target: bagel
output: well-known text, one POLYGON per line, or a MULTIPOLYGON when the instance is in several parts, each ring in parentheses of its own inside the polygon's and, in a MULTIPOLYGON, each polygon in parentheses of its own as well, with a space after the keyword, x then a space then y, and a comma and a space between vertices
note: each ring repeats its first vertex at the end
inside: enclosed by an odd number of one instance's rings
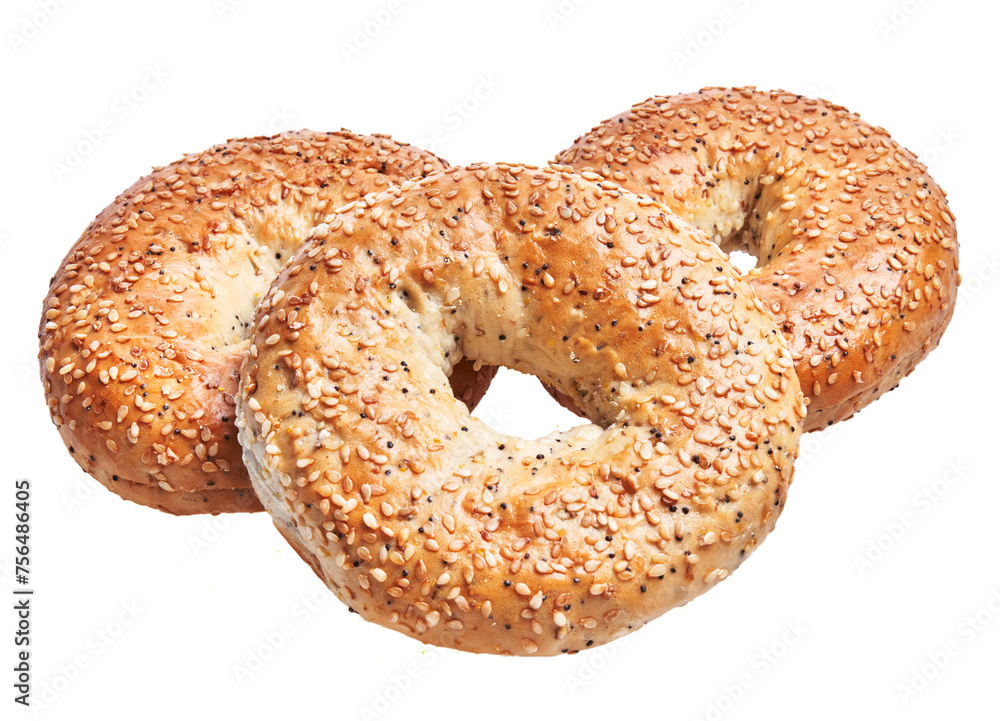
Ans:
POLYGON ((772 529, 784 504, 806 409, 787 344, 763 306, 720 249, 657 203, 604 182, 592 182, 563 168, 502 165, 451 168, 359 200, 319 224, 260 302, 240 380, 236 421, 254 489, 281 531, 341 600, 362 617, 429 643, 475 652, 522 655, 573 652, 619 637, 698 595, 729 575, 772 529), (474 417, 450 393, 446 378, 456 356, 516 368, 563 390, 597 422, 533 441, 499 434, 474 417))
MULTIPOLYGON (((407 178, 447 166, 431 154, 381 136, 300 131, 270 137, 233 140, 187 156, 140 179, 97 216, 70 251, 50 283, 39 331, 41 374, 52 419, 77 463, 110 490, 129 500, 175 514, 261 510, 243 466, 234 423, 233 396, 255 304, 318 218, 342 205, 407 178)), ((473 406, 485 390, 494 369, 459 366, 458 389, 473 406)))
POLYGON ((847 418, 893 388, 937 345, 953 313, 959 280, 956 225, 943 191, 927 173, 926 166, 882 130, 838 105, 781 91, 764 92, 751 88, 705 88, 697 93, 651 98, 598 125, 556 156, 556 161, 652 197, 701 230, 725 251, 744 250, 757 258, 757 266, 745 276, 787 337, 809 406, 805 430, 817 430, 847 418))

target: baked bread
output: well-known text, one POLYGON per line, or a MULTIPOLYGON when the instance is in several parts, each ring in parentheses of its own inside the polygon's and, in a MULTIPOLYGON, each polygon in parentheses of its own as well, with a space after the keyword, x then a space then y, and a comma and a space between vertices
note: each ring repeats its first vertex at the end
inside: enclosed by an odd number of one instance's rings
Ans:
MULTIPOLYGON (((233 140, 187 156, 140 179, 98 215, 69 252, 51 282, 39 331, 41 374, 52 419, 77 463, 105 486, 128 500, 175 514, 210 513, 261 510, 243 466, 233 419, 237 374, 258 300, 319 218, 346 203, 386 189, 391 183, 444 168, 446 164, 431 154, 380 135, 300 131, 268 137, 233 140)), ((465 363, 457 368, 458 392, 473 407, 484 392, 495 369, 487 367, 476 372, 465 363)))
POLYGON ((719 249, 656 202, 561 169, 500 164, 452 168, 357 201, 319 224, 259 304, 237 398, 237 420, 252 484, 280 530, 340 599, 363 617, 426 642, 474 652, 506 654, 557 654, 609 642, 707 590, 733 572, 771 530, 784 504, 806 408, 786 342, 760 301, 719 249), (499 434, 475 418, 451 395, 446 376, 460 356, 531 373, 567 394, 595 423, 533 441, 499 434))
POLYGON ((596 126, 556 156, 556 160, 655 199, 706 234, 725 251, 744 250, 759 259, 746 278, 788 339, 802 387, 810 404, 805 430, 817 430, 849 417, 894 387, 937 345, 954 311, 959 276, 956 225, 943 191, 930 176, 925 165, 884 131, 837 104, 777 90, 768 92, 747 88, 706 88, 696 93, 653 97, 596 126))

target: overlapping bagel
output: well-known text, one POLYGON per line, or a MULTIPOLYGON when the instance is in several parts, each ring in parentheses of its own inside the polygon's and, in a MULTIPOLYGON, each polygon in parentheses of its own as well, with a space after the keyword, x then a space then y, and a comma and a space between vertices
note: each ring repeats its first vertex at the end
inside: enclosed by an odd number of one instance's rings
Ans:
MULTIPOLYGON (((256 303, 317 220, 339 206, 385 189, 392 183, 447 167, 444 162, 429 153, 382 136, 302 131, 261 138, 233 140, 185 157, 139 180, 99 214, 72 248, 50 283, 39 334, 41 372, 51 416, 78 464, 108 488, 129 500, 176 514, 261 510, 243 467, 234 424, 233 397, 256 303)), ((457 392, 473 406, 485 391, 494 369, 460 364, 453 379, 457 392)))
POLYGON ((338 597, 364 618, 429 643, 475 652, 534 656, 578 651, 624 635, 727 578, 773 529, 787 496, 800 434, 849 417, 895 385, 937 344, 954 310, 959 275, 955 224, 943 192, 909 151, 843 107, 779 91, 707 88, 695 94, 651 98, 584 134, 549 167, 486 163, 459 168, 388 137, 304 131, 230 141, 152 172, 118 197, 84 232, 51 281, 39 334, 41 371, 51 417, 80 466, 122 497, 175 514, 267 510, 283 536, 338 597), (536 375, 561 402, 592 422, 533 441, 496 432, 470 414, 500 364, 536 375), (723 251, 754 253, 758 267, 742 276, 723 251))
POLYGON ((806 408, 787 343, 763 305, 720 250, 657 203, 563 169, 499 164, 451 168, 362 199, 325 219, 289 262, 257 309, 237 400, 237 423, 254 488, 283 534, 343 601, 365 618, 430 643, 476 652, 549 655, 580 650, 621 636, 708 589, 731 573, 772 529, 784 503, 806 408), (452 396, 446 378, 458 356, 516 368, 563 389, 596 423, 533 441, 499 434, 475 418, 452 396))
POLYGON ((817 430, 850 416, 894 387, 937 345, 953 313, 959 279, 956 226, 942 190, 928 174, 925 165, 884 131, 838 105, 782 91, 763 92, 750 88, 705 88, 697 93, 651 98, 593 128, 556 156, 556 160, 656 199, 705 233, 725 250, 745 249, 759 260, 746 278, 776 320, 789 341, 802 387, 810 401, 805 430, 817 430))

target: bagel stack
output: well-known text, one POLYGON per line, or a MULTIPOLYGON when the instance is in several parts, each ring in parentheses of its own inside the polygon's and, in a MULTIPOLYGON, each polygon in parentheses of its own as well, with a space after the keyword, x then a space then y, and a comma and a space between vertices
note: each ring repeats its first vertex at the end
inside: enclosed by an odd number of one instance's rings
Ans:
POLYGON ((51 280, 39 331, 41 377, 51 418, 78 465, 124 499, 174 514, 267 510, 280 533, 340 599, 364 618, 425 642, 468 651, 512 655, 571 653, 617 639, 726 579, 773 529, 786 501, 800 434, 848 418, 896 385, 938 343, 953 313, 959 276, 955 216, 923 164, 888 135, 840 106, 779 91, 708 88, 693 94, 652 98, 593 128, 544 167, 505 163, 450 167, 434 155, 383 136, 303 131, 229 141, 155 170, 120 195, 86 229, 51 280), (498 433, 470 414, 501 364, 536 375, 559 401, 591 422, 535 441, 498 433), (758 257, 758 267, 742 276, 723 252, 742 249, 758 257))

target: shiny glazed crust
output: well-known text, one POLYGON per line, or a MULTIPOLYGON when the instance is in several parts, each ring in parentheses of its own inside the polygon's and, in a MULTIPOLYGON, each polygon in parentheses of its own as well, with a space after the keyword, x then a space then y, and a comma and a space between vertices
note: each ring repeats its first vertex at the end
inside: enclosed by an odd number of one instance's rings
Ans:
POLYGON ((758 267, 745 276, 788 338, 802 387, 810 402, 805 430, 817 430, 847 418, 889 390, 936 346, 953 313, 959 280, 956 226, 943 192, 914 155, 894 141, 884 129, 870 125, 841 106, 780 91, 764 92, 749 88, 707 88, 697 93, 651 98, 596 126, 556 157, 579 171, 590 171, 661 202, 727 250, 744 249, 758 258, 758 267))
POLYGON ((805 407, 785 338, 721 251, 656 202, 557 168, 483 164, 443 171, 355 203, 318 226, 260 303, 237 396, 237 424, 254 488, 284 535, 341 599, 365 618, 432 644, 485 653, 543 655, 577 651, 618 638, 705 591, 732 572, 772 529, 785 501, 805 407), (452 397, 445 378, 456 356, 530 372, 566 394, 596 422, 535 441, 497 434, 452 397))
MULTIPOLYGON (((258 300, 319 218, 335 208, 404 179, 447 167, 431 154, 382 136, 300 131, 268 137, 233 140, 179 160, 139 180, 96 217, 71 250, 50 283, 39 334, 41 374, 51 416, 77 463, 104 485, 128 500, 176 514, 261 510, 243 466, 233 420, 238 368, 247 347, 246 335, 258 300)), ((492 368, 476 374, 464 369, 469 399, 473 404, 486 388, 492 368)))

